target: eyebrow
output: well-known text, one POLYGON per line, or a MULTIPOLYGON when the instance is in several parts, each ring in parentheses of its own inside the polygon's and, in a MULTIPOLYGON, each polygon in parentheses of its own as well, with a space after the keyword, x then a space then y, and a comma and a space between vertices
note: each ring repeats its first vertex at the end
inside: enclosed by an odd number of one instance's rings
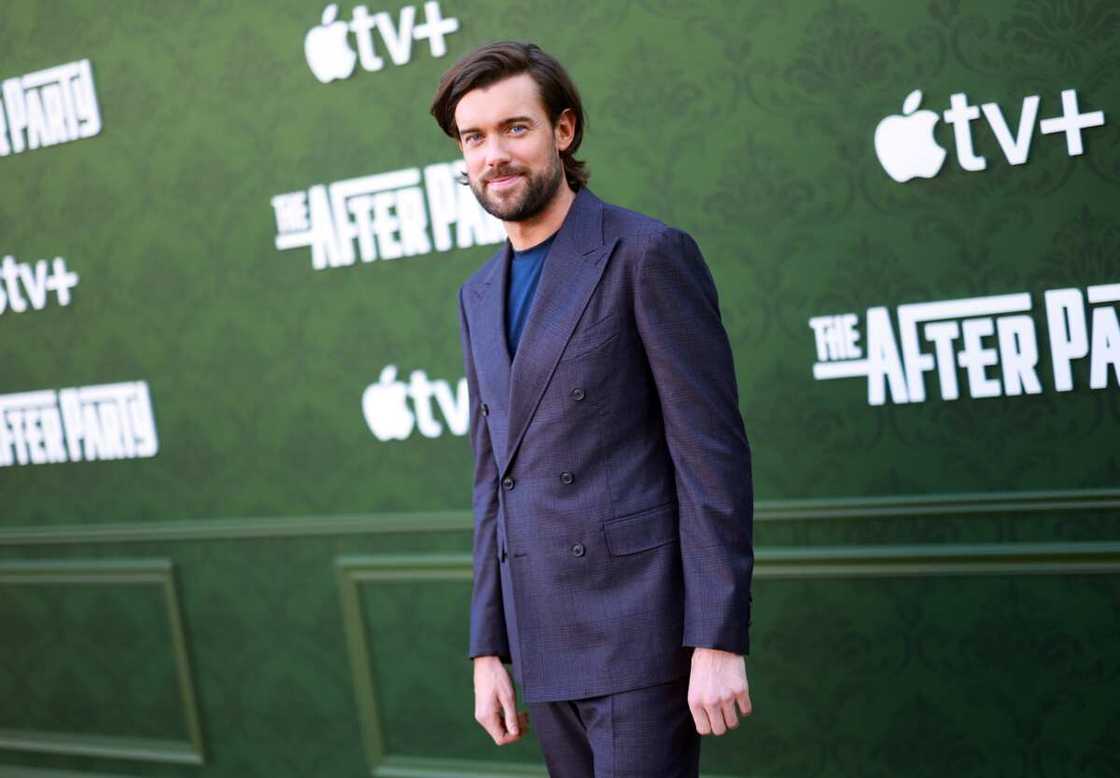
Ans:
MULTIPOLYGON (((498 123, 498 127, 503 127, 518 123, 525 123, 535 125, 535 121, 530 116, 516 116, 505 119, 498 123)), ((459 128, 459 135, 462 136, 468 133, 478 131, 477 127, 459 128)))

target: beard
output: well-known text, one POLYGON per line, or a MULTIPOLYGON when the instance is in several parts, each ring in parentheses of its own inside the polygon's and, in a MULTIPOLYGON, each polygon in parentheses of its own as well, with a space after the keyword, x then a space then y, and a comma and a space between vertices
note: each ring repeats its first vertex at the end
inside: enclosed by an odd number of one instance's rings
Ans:
POLYGON ((563 165, 557 155, 546 170, 536 174, 524 168, 509 166, 502 168, 487 175, 477 182, 471 180, 470 187, 481 207, 489 213, 502 221, 513 222, 525 221, 539 214, 554 198, 561 184, 565 179, 563 165), (511 175, 521 175, 526 183, 519 196, 510 191, 505 197, 489 195, 486 191, 486 185, 490 180, 511 175))

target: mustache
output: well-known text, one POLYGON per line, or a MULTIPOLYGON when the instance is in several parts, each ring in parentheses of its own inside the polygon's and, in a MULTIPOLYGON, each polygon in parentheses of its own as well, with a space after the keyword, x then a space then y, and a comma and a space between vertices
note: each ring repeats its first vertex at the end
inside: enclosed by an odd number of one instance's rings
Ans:
POLYGON ((521 168, 510 167, 500 169, 484 176, 481 179, 483 183, 488 183, 495 179, 516 175, 524 175, 525 171, 521 168))

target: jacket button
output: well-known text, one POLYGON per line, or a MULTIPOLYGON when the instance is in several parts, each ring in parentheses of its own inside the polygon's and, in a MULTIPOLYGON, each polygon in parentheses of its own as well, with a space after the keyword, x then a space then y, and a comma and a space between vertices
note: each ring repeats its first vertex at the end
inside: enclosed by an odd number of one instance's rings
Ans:
POLYGON ((511 490, 514 486, 515 482, 512 478, 507 476, 503 480, 503 487, 507 490, 511 490))
POLYGON ((581 388, 574 388, 571 393, 572 397, 577 401, 579 401, 585 398, 585 391, 581 388))
POLYGON ((486 403, 482 403, 481 408, 481 410, 484 416, 488 416, 489 412, 489 409, 487 404, 486 403))
POLYGON ((565 484, 570 484, 573 482, 574 478, 573 474, 567 471, 565 471, 560 474, 560 480, 565 484))
POLYGON ((571 552, 574 556, 579 557, 583 556, 585 553, 585 546, 581 543, 575 543, 571 548, 571 552))

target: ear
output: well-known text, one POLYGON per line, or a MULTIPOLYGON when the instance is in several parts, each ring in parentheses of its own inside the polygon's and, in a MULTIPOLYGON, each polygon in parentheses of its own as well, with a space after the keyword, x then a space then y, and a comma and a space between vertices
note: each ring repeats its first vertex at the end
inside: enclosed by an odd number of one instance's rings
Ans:
POLYGON ((575 132, 575 115, 571 108, 565 108, 557 118, 553 128, 555 141, 559 151, 565 151, 571 144, 574 138, 575 132))

